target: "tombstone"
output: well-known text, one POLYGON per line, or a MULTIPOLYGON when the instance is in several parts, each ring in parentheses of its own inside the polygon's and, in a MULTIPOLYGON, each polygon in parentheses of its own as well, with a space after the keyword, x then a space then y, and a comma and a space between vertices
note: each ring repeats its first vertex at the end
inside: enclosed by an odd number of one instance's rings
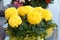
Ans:
POLYGON ((3 4, 3 0, 0 0, 0 10, 2 10, 3 4))
POLYGON ((0 0, 0 16, 3 16, 4 14, 4 5, 3 0, 0 0))

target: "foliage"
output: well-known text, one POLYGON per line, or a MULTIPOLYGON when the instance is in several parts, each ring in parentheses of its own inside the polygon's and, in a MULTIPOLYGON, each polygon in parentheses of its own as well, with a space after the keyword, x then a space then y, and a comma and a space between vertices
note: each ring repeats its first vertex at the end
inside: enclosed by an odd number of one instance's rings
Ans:
POLYGON ((49 3, 53 3, 54 0, 29 0, 31 1, 26 0, 25 1, 24 5, 32 5, 30 6, 36 7, 41 6, 43 8, 47 8, 47 7, 49 3))
MULTIPOLYGON (((35 7, 37 7, 41 6, 43 8, 47 8, 48 6, 48 4, 53 3, 54 0, 24 0, 26 1, 22 3, 18 2, 21 0, 18 0, 19 1, 15 3, 19 3, 16 5, 20 5, 18 4, 22 5, 21 4, 25 6, 28 5, 35 7)), ((11 4, 14 4, 14 1, 16 1, 16 0, 12 0, 11 4)))

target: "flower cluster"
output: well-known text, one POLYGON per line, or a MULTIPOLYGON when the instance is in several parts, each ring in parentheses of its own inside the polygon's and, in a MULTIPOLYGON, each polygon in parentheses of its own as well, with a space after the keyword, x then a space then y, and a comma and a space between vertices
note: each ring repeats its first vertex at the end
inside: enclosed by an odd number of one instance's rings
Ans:
POLYGON ((27 15, 27 19, 30 24, 35 24, 33 25, 38 24, 43 20, 41 19, 46 19, 44 20, 48 21, 52 19, 52 14, 49 10, 41 8, 42 7, 36 7, 34 8, 30 6, 23 6, 21 7, 20 7, 17 9, 13 7, 6 9, 5 13, 5 17, 8 19, 9 17, 9 23, 10 25, 14 27, 15 26, 17 25, 22 23, 22 21, 20 17, 16 15, 24 16, 27 15), (13 17, 12 18, 12 16, 13 16, 13 17), (13 26, 13 25, 14 25, 14 26, 13 26))
POLYGON ((9 22, 8 22, 11 27, 18 27, 18 24, 19 26, 22 22, 21 17, 18 16, 18 13, 16 8, 15 7, 11 7, 11 8, 6 9, 5 14, 6 19, 7 18, 9 22))
MULTIPOLYGON (((36 36, 40 36, 42 38, 46 37, 46 35, 50 36, 50 34, 52 34, 53 30, 52 30, 54 27, 56 27, 56 24, 54 22, 52 22, 52 13, 50 12, 50 10, 44 9, 42 7, 22 6, 18 8, 17 9, 13 7, 10 8, 8 8, 5 10, 5 16, 7 19, 8 20, 8 23, 9 25, 8 25, 9 26, 8 29, 10 29, 10 31, 7 32, 11 32, 10 34, 12 34, 13 36, 16 36, 16 37, 18 36, 18 37, 23 37, 22 39, 24 39, 24 36, 26 38, 28 34, 28 37, 32 36, 31 37, 36 37, 36 36), (49 28, 52 28, 52 29, 49 28), (50 31, 50 32, 49 31, 50 31), (48 33, 49 32, 49 33, 48 33)), ((17 40, 19 40, 17 39, 17 40)))

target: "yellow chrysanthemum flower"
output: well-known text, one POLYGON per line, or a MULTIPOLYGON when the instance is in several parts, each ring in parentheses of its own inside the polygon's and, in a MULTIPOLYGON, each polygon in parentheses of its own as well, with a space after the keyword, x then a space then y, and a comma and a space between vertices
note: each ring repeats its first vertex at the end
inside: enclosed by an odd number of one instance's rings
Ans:
POLYGON ((21 20, 20 16, 14 16, 10 17, 10 19, 8 21, 9 25, 13 28, 14 27, 18 27, 18 25, 22 24, 22 20, 21 20))
MULTIPOLYGON (((43 9, 42 7, 36 7, 32 10, 35 11, 40 12, 41 16, 42 15, 43 9)), ((43 15, 42 18, 43 20, 43 15)))
POLYGON ((20 7, 17 9, 20 16, 24 16, 30 11, 34 8, 30 6, 23 6, 21 7, 20 7))
POLYGON ((12 8, 7 8, 5 11, 5 16, 7 19, 14 15, 18 15, 18 12, 16 8, 14 7, 10 7, 12 8))
POLYGON ((40 23, 42 18, 40 13, 38 12, 32 11, 28 13, 27 18, 27 19, 30 24, 35 24, 33 25, 38 24, 40 23))
POLYGON ((43 11, 43 20, 44 18, 47 22, 48 21, 52 19, 52 14, 49 10, 45 9, 43 11))
POLYGON ((35 6, 34 11, 41 12, 42 12, 43 8, 41 7, 36 7, 35 6))
POLYGON ((50 28, 46 30, 47 34, 46 38, 47 38, 51 36, 53 32, 53 28, 50 28))

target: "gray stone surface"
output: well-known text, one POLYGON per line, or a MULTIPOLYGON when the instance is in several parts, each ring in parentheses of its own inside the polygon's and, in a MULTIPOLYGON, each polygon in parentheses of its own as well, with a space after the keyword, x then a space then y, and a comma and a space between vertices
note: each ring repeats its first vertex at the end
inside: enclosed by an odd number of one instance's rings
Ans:
POLYGON ((3 5, 3 0, 0 0, 0 11, 2 9, 3 5))
POLYGON ((3 17, 0 17, 0 25, 3 26, 6 21, 7 20, 3 17))

